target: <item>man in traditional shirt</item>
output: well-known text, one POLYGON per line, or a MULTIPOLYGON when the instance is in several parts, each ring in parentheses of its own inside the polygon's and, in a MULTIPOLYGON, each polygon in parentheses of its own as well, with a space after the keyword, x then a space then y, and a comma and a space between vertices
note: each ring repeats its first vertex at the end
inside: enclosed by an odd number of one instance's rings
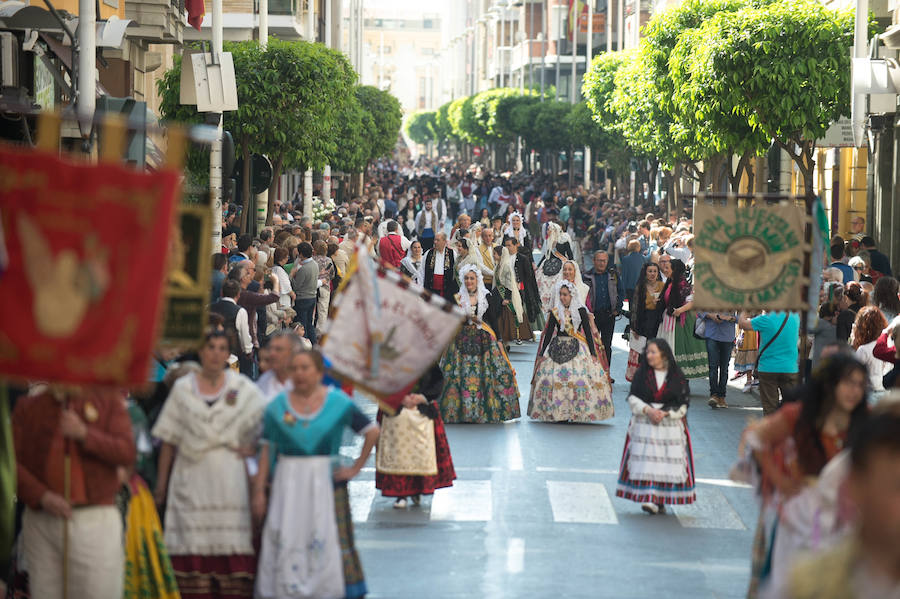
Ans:
POLYGON ((124 578, 123 521, 114 501, 120 485, 117 468, 131 466, 137 458, 131 423, 122 393, 112 390, 89 389, 67 392, 44 389, 19 401, 11 417, 17 462, 17 495, 26 506, 23 518, 21 538, 25 561, 28 565, 31 597, 48 599, 62 597, 101 599, 122 599, 124 578))
POLYGON ((441 231, 434 236, 434 247, 425 253, 420 270, 419 280, 425 289, 448 300, 452 301, 459 288, 455 273, 455 254, 447 245, 447 235, 441 231))

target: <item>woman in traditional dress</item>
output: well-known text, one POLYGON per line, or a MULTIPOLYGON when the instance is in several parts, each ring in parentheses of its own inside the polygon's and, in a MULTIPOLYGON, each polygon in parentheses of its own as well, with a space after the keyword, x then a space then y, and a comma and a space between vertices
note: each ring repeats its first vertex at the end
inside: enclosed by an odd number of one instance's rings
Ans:
POLYGON ((465 266, 476 266, 480 271, 481 267, 481 259, 480 254, 477 250, 477 247, 466 235, 457 240, 457 258, 455 262, 455 266, 457 271, 457 278, 465 266))
POLYGON ((644 511, 650 514, 664 513, 667 505, 685 505, 696 501, 694 470, 690 436, 686 419, 690 393, 688 382, 679 367, 668 343, 662 339, 653 339, 647 342, 641 364, 635 373, 627 400, 633 414, 628 429, 617 483, 616 496, 641 503, 644 511))
MULTIPOLYGON (((523 305, 531 331, 542 330, 545 323, 532 260, 526 257, 526 252, 515 237, 505 237, 503 243, 509 254, 516 280, 516 285, 519 289, 523 305)), ((531 340, 531 334, 527 338, 531 340)))
POLYGON ((524 306, 516 276, 513 258, 506 247, 494 249, 500 251, 500 258, 498 259, 494 279, 495 294, 500 300, 501 308, 496 318, 497 326, 496 331, 502 341, 507 344, 514 341, 519 345, 524 340, 530 341, 533 337, 533 332, 524 306))
POLYGON ((536 281, 542 307, 544 313, 550 312, 554 304, 553 296, 556 285, 562 278, 562 268, 565 260, 573 260, 573 255, 570 240, 567 234, 563 232, 559 225, 551 222, 548 226, 548 236, 543 248, 543 255, 535 273, 536 281))
POLYGON ((614 410, 608 377, 600 359, 602 348, 596 345, 590 323, 592 318, 582 302, 576 286, 571 282, 563 280, 557 283, 554 293, 554 306, 549 313, 548 322, 541 337, 540 346, 535 363, 528 409, 529 416, 535 420, 550 421, 595 422, 614 417, 614 410))
POLYGON ((422 245, 418 240, 414 240, 410 245, 406 255, 401 261, 400 268, 401 273, 409 277, 415 282, 421 285, 418 279, 422 263, 422 245))
POLYGON ((323 385, 324 361, 317 350, 303 350, 292 358, 293 390, 278 395, 267 407, 264 413, 259 475, 254 481, 252 505, 254 517, 260 522, 264 519, 256 594, 259 599, 283 599, 297 598, 334 599, 363 597, 367 591, 360 562, 354 546, 347 482, 359 473, 377 442, 379 429, 342 390, 323 385), (365 437, 359 457, 349 465, 343 465, 339 453, 345 428, 365 437), (270 473, 275 469, 268 502, 266 492, 270 473))
POLYGON ((757 597, 757 591, 769 586, 780 589, 789 572, 793 557, 801 550, 815 550, 830 540, 836 524, 820 517, 820 511, 815 504, 817 495, 816 480, 853 437, 855 431, 867 419, 868 409, 865 400, 868 374, 865 365, 850 356, 835 354, 824 359, 821 367, 813 371, 810 384, 800 401, 786 403, 776 412, 750 425, 743 435, 743 443, 751 453, 761 476, 756 478, 762 503, 754 546, 749 597, 757 597))
POLYGON ((244 457, 253 453, 264 406, 264 400, 255 384, 249 379, 225 367, 229 356, 228 338, 223 331, 208 333, 199 352, 201 370, 186 375, 177 380, 153 428, 152 435, 163 442, 160 452, 155 498, 158 505, 165 504, 165 541, 183 599, 252 598, 256 561, 253 548, 249 496, 249 482, 244 457))
POLYGON ((629 355, 626 373, 626 380, 631 381, 638 366, 648 339, 656 338, 663 315, 663 304, 660 300, 663 288, 663 284, 659 277, 659 268, 657 264, 651 262, 644 265, 638 279, 633 298, 629 298, 630 302, 630 324, 629 355))
POLYGON ((666 280, 662 293, 662 301, 665 311, 658 333, 659 337, 666 340, 673 351, 681 371, 687 379, 705 377, 708 373, 708 362, 705 341, 695 338, 694 333, 696 316, 693 312, 693 295, 691 286, 686 279, 684 262, 678 259, 672 259, 671 276, 666 280))
POLYGON ((531 254, 534 246, 533 240, 524 226, 521 213, 514 211, 508 215, 505 226, 502 231, 502 238, 504 239, 508 237, 516 239, 519 249, 528 260, 533 264, 533 258, 531 254))
POLYGON ((457 301, 467 315, 467 320, 447 349, 442 360, 444 385, 440 401, 441 411, 447 423, 469 422, 474 423, 498 423, 520 417, 519 393, 513 368, 490 323, 495 323, 500 307, 498 303, 499 295, 490 293, 484 286, 479 268, 472 264, 463 268, 460 274, 461 290, 457 301))
MULTIPOLYGON (((440 366, 435 364, 427 371, 410 392, 403 397, 398 413, 403 409, 416 410, 433 422, 437 471, 436 475, 403 475, 381 472, 376 461, 375 487, 381 491, 383 496, 395 498, 394 508, 403 509, 407 507, 407 497, 411 499, 414 505, 420 505, 422 495, 432 495, 436 489, 450 487, 456 478, 451 453, 438 403, 443 389, 444 379, 440 366)), ((380 436, 377 451, 379 455, 396 453, 400 448, 390 447, 386 436, 380 436)), ((385 418, 392 418, 379 411, 378 422, 383 425, 385 418)))

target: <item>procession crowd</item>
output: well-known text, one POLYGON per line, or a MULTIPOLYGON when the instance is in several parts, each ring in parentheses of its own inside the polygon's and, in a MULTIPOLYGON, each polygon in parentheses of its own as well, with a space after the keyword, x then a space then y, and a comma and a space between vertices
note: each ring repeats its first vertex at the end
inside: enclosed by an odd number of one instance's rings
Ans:
POLYGON ((709 313, 693 309, 693 227, 690 214, 668 214, 649 197, 637 202, 562 182, 547 174, 495 174, 444 159, 403 167, 384 161, 370 167, 363 192, 317 219, 302 213, 303 197, 276 206, 272 224, 254 237, 240 233, 236 206, 225 210, 222 249, 213 256, 209 329, 200 348, 159 348, 146 389, 130 391, 32 386, 16 402, 13 420, 22 520, 8 584, 9 597, 68 597, 315 598, 363 597, 368 589, 354 544, 348 485, 376 449, 375 486, 401 510, 452 484, 456 475, 444 424, 504 422, 524 417, 535 421, 593 423, 614 417, 611 365, 616 320, 626 319, 628 422, 615 492, 655 516, 698 499, 688 417, 692 379, 707 380, 709 409, 725 410, 728 378, 744 379, 744 394, 757 388, 764 417, 748 425, 732 476, 757 488, 761 506, 748 596, 799 598, 897 597, 900 586, 900 406, 894 396, 900 285, 858 216, 850 239, 832 238, 814 326, 802 338, 799 314, 780 312, 709 313), (352 401, 353 388, 334 377, 316 345, 328 331, 331 301, 365 255, 408 278, 411 284, 460 307, 467 317, 454 338, 393 412, 379 410, 374 422, 352 401), (520 392, 508 350, 527 343, 538 343, 526 411, 520 413, 520 392), (339 451, 347 429, 363 438, 352 460, 339 451))

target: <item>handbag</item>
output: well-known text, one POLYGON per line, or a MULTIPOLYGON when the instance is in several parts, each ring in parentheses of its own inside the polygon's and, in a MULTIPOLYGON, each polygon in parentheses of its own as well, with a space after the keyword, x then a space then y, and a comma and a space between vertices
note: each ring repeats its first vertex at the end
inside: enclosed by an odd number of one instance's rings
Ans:
POLYGON ((775 334, 759 351, 754 365, 753 378, 758 379, 759 373, 759 360, 764 351, 771 345, 783 330, 789 318, 790 314, 786 314, 784 320, 775 334))
POLYGON ((434 422, 416 409, 402 409, 396 416, 383 416, 376 454, 376 471, 386 474, 416 476, 432 476, 438 473, 435 438, 434 422))
POLYGON ((706 318, 697 317, 695 320, 694 329, 693 333, 695 338, 701 340, 705 340, 706 318))

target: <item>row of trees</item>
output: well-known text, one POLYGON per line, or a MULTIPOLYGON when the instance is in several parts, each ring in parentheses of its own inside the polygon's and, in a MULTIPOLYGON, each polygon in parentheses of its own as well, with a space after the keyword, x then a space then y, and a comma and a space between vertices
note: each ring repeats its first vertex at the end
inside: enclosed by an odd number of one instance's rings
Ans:
MULTIPOLYGON (((389 154, 396 144, 402 121, 400 102, 389 93, 370 86, 357 85, 358 76, 344 55, 319 43, 270 39, 266 47, 251 41, 226 43, 224 50, 233 54, 239 105, 238 110, 224 113, 224 128, 234 135, 236 155, 243 157, 244 170, 242 198, 250 198, 249 166, 251 153, 266 154, 272 162, 275 180, 287 169, 320 169, 329 163, 336 170, 352 174, 362 173, 370 161, 389 154)), ((202 122, 203 118, 194 107, 178 103, 182 62, 177 56, 174 67, 166 72, 158 84, 161 101, 161 114, 164 119, 192 123, 202 122)), ((201 153, 192 153, 188 167, 190 172, 200 179, 206 177, 208 161, 201 153)), ((270 189, 268 219, 271 224, 274 195, 270 189)))
POLYGON ((733 191, 738 191, 743 175, 753 186, 752 159, 774 146, 786 150, 802 174, 807 197, 813 197, 815 143, 840 116, 850 116, 850 60, 854 23, 853 11, 834 11, 813 0, 687 0, 680 5, 658 15, 648 23, 638 49, 597 55, 584 79, 583 93, 596 121, 604 131, 617 136, 652 169, 660 167, 676 181, 682 174, 696 179, 704 190, 727 181, 733 191))
POLYGON ((459 146, 481 146, 494 149, 501 166, 509 163, 520 139, 522 149, 527 153, 532 150, 545 154, 567 151, 571 159, 571 148, 589 146, 594 150, 599 160, 622 172, 628 161, 627 148, 618 141, 619 136, 611 135, 593 120, 591 112, 586 103, 573 104, 554 100, 546 95, 542 100, 538 91, 509 88, 496 88, 449 102, 434 111, 421 111, 411 114, 405 124, 406 133, 414 142, 424 144, 431 142, 439 146, 453 143, 459 146))
POLYGON ((705 189, 727 185, 736 192, 744 178, 753 186, 753 159, 775 146, 786 151, 802 173, 806 194, 812 196, 815 143, 840 116, 850 116, 850 60, 854 23, 853 10, 834 11, 815 0, 688 0, 653 17, 646 27, 638 49, 600 54, 593 59, 581 89, 587 103, 571 105, 514 89, 494 89, 452 101, 435 111, 414 113, 405 124, 409 136, 417 142, 489 145, 505 155, 519 137, 527 150, 552 151, 590 145, 596 158, 610 166, 637 165, 637 183, 647 182, 653 190, 659 168, 673 193, 682 177, 694 178, 705 189))

